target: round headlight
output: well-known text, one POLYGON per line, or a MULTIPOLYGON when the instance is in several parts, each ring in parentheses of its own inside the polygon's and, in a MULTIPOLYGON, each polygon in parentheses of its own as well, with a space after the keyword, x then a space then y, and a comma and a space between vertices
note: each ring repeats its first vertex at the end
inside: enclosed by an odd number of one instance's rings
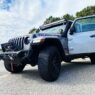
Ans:
POLYGON ((29 44, 30 40, 29 41, 29 37, 26 37, 24 40, 24 42, 26 45, 29 44))

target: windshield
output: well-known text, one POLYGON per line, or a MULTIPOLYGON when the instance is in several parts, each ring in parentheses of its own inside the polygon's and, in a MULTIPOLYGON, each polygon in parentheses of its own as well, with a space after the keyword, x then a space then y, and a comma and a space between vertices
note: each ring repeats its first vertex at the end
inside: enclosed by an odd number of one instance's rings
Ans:
POLYGON ((58 26, 49 28, 44 30, 40 30, 40 34, 41 33, 54 34, 62 34, 60 33, 64 32, 66 25, 60 25, 58 26))
POLYGON ((76 32, 84 32, 91 31, 95 30, 95 17, 86 17, 88 18, 84 18, 76 21, 75 26, 76 32))

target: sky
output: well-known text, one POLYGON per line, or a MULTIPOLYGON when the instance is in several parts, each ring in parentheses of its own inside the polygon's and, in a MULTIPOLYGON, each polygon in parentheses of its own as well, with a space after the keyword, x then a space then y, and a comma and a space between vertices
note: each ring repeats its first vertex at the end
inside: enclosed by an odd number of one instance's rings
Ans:
POLYGON ((75 15, 75 13, 79 11, 88 6, 95 5, 95 0, 0 0, 0 44, 4 42, 7 42, 8 40, 9 39, 17 36, 24 35, 28 34, 30 30, 34 27, 38 27, 43 24, 44 20, 50 16, 52 16, 56 17, 60 16, 60 17, 67 13, 72 14, 70 15, 75 15))

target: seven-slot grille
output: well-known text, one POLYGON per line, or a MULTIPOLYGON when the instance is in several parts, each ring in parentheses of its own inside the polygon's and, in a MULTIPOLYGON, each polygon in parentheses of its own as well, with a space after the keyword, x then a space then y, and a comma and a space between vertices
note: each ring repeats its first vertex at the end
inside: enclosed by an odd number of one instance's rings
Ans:
POLYGON ((24 46, 24 41, 26 37, 18 37, 20 38, 16 38, 9 40, 9 44, 10 42, 13 46, 13 48, 16 52, 16 50, 22 50, 24 46))

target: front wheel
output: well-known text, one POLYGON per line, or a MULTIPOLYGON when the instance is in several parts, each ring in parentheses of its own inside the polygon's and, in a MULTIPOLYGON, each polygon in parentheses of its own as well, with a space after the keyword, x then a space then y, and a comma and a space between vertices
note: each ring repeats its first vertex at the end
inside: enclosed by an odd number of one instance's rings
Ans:
POLYGON ((4 61, 4 65, 6 70, 12 73, 18 73, 22 72, 25 66, 25 64, 20 64, 22 63, 19 64, 18 62, 20 61, 16 61, 18 60, 11 61, 7 59, 7 60, 4 61))
POLYGON ((38 69, 41 76, 44 80, 49 81, 53 81, 57 80, 58 76, 59 77, 61 66, 61 58, 59 53, 56 47, 50 47, 46 48, 40 52, 38 59, 38 69))

